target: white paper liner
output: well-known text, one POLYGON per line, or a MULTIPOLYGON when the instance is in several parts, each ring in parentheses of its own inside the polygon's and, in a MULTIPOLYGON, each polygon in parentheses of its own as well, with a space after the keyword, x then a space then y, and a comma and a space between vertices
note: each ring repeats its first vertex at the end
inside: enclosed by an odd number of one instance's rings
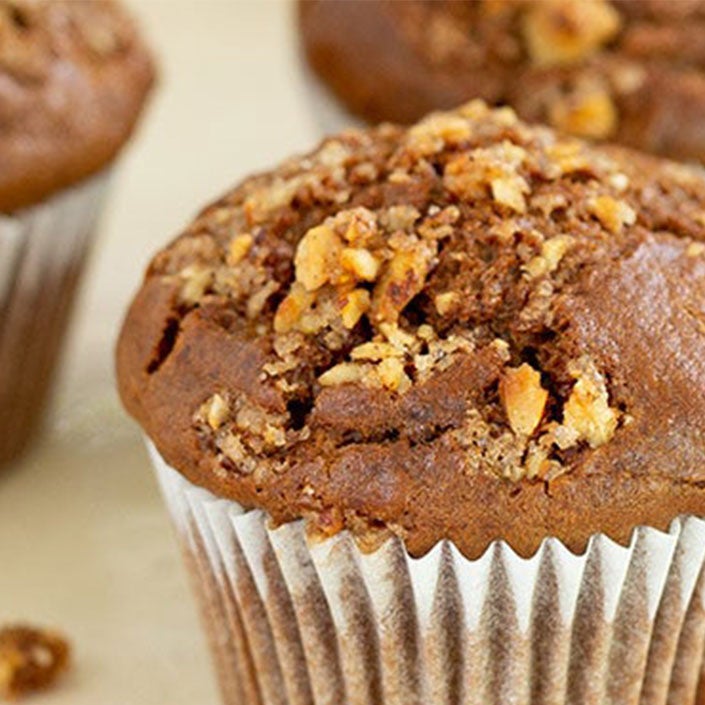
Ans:
POLYGON ((494 542, 479 560, 467 560, 448 541, 439 544, 423 558, 409 558, 401 541, 393 538, 372 554, 362 554, 347 531, 322 542, 308 542, 302 521, 271 530, 262 511, 245 511, 234 501, 220 499, 188 482, 149 446, 159 482, 189 559, 202 601, 207 602, 207 627, 212 637, 226 704, 464 705, 686 705, 705 702, 700 683, 705 637, 705 521, 690 517, 675 520, 667 533, 644 527, 636 529, 629 547, 620 546, 602 535, 593 537, 584 555, 573 555, 557 539, 547 539, 532 559, 521 559, 503 542, 494 542))
POLYGON ((37 417, 50 384, 62 335, 65 330, 76 287, 91 237, 103 204, 110 178, 109 169, 77 186, 63 191, 38 205, 7 215, 0 214, 0 462, 20 447, 37 417))

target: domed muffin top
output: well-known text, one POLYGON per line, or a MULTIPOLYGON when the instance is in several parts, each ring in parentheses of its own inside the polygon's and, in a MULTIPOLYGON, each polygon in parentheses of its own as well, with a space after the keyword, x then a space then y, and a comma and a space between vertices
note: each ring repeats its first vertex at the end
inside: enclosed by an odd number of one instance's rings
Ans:
POLYGON ((168 462, 193 481, 249 507, 263 508, 279 523, 304 516, 324 536, 346 527, 373 544, 391 531, 401 535, 412 553, 423 553, 441 538, 452 539, 467 556, 477 556, 493 539, 506 539, 521 554, 531 553, 545 536, 557 536, 579 551, 591 534, 602 531, 623 542, 638 523, 663 527, 680 513, 705 513, 705 179, 697 170, 615 148, 592 148, 579 141, 521 123, 509 109, 492 110, 476 101, 455 111, 433 114, 408 130, 388 125, 329 138, 314 152, 249 179, 203 212, 186 232, 155 257, 127 317, 117 350, 121 397, 168 462))
POLYGON ((35 203, 99 170, 111 160, 130 134, 153 80, 152 62, 131 20, 119 4, 110 0, 0 0, 0 153, 2 161, 0 172, 0 212, 10 212, 35 203))
POLYGON ((299 15, 303 46, 310 64, 349 109, 374 123, 385 119, 409 124, 431 110, 452 107, 471 98, 481 98, 495 105, 512 105, 523 119, 547 124, 576 136, 611 141, 682 160, 705 160, 705 130, 701 116, 705 110, 705 2, 698 0, 413 0, 402 2, 371 0, 365 3, 300 0, 299 15))

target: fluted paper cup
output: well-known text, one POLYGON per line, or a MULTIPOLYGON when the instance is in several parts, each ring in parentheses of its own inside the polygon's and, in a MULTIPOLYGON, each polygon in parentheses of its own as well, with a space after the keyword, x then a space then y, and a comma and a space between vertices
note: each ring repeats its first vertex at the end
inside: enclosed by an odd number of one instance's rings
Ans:
POLYGON ((51 384, 58 355, 86 254, 103 204, 110 177, 107 171, 75 187, 63 191, 38 205, 7 215, 0 214, 0 464, 11 459, 24 447, 37 426, 51 384))
POLYGON ((700 684, 705 638, 705 521, 690 517, 676 519, 667 533, 644 527, 637 528, 627 548, 598 534, 582 556, 571 553, 557 539, 546 539, 534 557, 522 560, 504 542, 494 542, 479 560, 466 560, 450 542, 442 542, 421 559, 408 556, 401 539, 391 539, 373 553, 363 553, 347 531, 322 541, 308 539, 303 521, 272 528, 262 511, 246 511, 235 502, 218 498, 187 481, 151 448, 154 466, 199 594, 219 673, 225 702, 229 705, 573 705, 688 705, 705 701, 700 684))

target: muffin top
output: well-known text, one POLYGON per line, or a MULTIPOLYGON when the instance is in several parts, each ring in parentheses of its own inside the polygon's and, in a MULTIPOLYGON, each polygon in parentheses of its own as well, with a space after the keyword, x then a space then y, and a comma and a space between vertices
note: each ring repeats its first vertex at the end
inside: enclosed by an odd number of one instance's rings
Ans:
POLYGON ((393 532, 403 537, 411 554, 422 554, 442 538, 451 539, 467 557, 477 557, 494 539, 506 539, 522 556, 534 552, 545 536, 556 536, 578 551, 596 531, 626 542, 635 525, 665 526, 680 513, 705 514, 705 181, 700 171, 619 148, 600 148, 518 121, 513 112, 473 102, 453 112, 433 114, 409 129, 388 125, 329 138, 315 151, 248 180, 205 210, 183 234, 154 258, 126 319, 117 350, 120 395, 167 461, 192 481, 247 507, 263 508, 278 523, 306 517, 313 534, 330 535, 346 527, 369 547, 393 532))
POLYGON ((38 202, 58 190, 65 188, 98 171, 110 161, 130 135, 153 80, 153 69, 150 57, 138 36, 134 25, 119 4, 110 0, 0 0, 0 178, 0 212, 10 212, 38 202))
POLYGON ((300 21, 304 46, 312 66, 351 110, 372 121, 387 120, 410 123, 433 109, 449 108, 476 96, 491 103, 512 105, 523 119, 545 123, 577 136, 613 141, 682 160, 705 160, 705 63, 705 2, 701 0, 468 0, 352 1, 300 0, 300 21))

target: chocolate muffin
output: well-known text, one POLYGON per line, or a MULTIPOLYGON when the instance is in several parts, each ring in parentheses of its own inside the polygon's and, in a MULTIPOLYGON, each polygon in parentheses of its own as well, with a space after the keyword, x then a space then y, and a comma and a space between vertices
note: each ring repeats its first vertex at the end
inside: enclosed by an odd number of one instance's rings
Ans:
POLYGON ((133 131, 154 78, 152 61, 130 18, 120 5, 110 0, 79 2, 64 0, 3 0, 0 4, 0 244, 0 463, 13 458, 23 449, 36 428, 48 392, 83 264, 106 192, 112 162, 133 131))
POLYGON ((434 703, 695 702, 705 643, 702 617, 705 583, 705 422, 705 178, 701 171, 616 147, 600 148, 520 122, 509 108, 493 110, 475 101, 453 112, 434 114, 408 129, 389 125, 330 137, 315 151, 246 181, 202 212, 185 232, 154 258, 126 319, 118 344, 117 366, 121 398, 151 440, 154 464, 199 592, 226 702, 398 705, 434 703))
POLYGON ((701 0, 591 0, 479 0, 342 1, 300 0, 299 19, 303 48, 312 68, 349 110, 371 122, 387 120, 409 124, 432 109, 449 108, 476 96, 496 105, 509 104, 526 120, 547 123, 562 131, 589 138, 614 141, 673 158, 688 160, 705 160, 705 128, 700 117, 705 111, 705 5, 701 0))
POLYGON ((518 122, 509 109, 492 112, 474 102, 456 112, 434 115, 408 130, 387 126, 328 139, 316 152, 249 180, 202 213, 188 230, 154 259, 125 323, 117 355, 122 399, 167 460, 193 482, 245 506, 263 508, 278 524, 306 516, 325 534, 346 528, 363 536, 384 529, 401 535, 412 554, 422 554, 441 539, 451 539, 467 557, 478 557, 495 539, 504 539, 522 555, 531 555, 547 535, 557 537, 574 550, 583 550, 590 536, 600 531, 624 543, 638 524, 665 527, 679 514, 705 514, 705 403, 699 393, 705 373, 705 180, 699 171, 616 148, 597 149, 518 122))

